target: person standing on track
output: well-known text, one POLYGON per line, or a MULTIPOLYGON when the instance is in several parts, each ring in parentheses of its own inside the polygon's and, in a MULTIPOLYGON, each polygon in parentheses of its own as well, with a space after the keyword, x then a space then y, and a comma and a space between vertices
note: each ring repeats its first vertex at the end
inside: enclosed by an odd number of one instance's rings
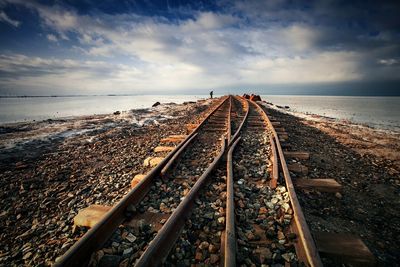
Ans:
POLYGON ((212 100, 213 96, 213 91, 211 91, 210 93, 210 97, 212 100))

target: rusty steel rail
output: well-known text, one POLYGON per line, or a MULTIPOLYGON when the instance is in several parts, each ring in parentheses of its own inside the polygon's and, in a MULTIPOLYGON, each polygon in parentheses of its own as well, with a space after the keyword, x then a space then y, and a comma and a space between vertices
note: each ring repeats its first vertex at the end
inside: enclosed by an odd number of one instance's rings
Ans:
POLYGON ((274 189, 277 187, 277 183, 279 178, 279 173, 278 166, 279 168, 278 161, 278 157, 275 142, 273 137, 271 135, 270 138, 271 147, 272 157, 272 178, 270 181, 270 186, 273 190, 274 189))
POLYGON ((224 267, 232 267, 236 266, 236 237, 235 230, 234 193, 235 195, 234 188, 233 157, 233 152, 236 146, 239 142, 241 138, 239 136, 234 143, 233 143, 228 152, 227 163, 227 189, 226 212, 226 221, 224 241, 224 267))
POLYGON ((245 115, 241 123, 233 136, 230 140, 229 144, 227 145, 231 146, 234 141, 235 143, 235 139, 238 138, 239 134, 240 133, 242 128, 243 128, 244 124, 246 121, 248 117, 249 113, 249 105, 247 101, 245 101, 245 105, 246 111, 245 115))
POLYGON ((287 189, 291 203, 294 215, 292 223, 293 227, 291 227, 293 231, 297 234, 299 240, 295 243, 296 253, 299 261, 303 262, 308 266, 314 267, 318 267, 323 266, 321 259, 303 213, 295 191, 294 187, 286 162, 283 151, 280 144, 279 138, 275 130, 264 109, 257 102, 251 101, 260 111, 264 119, 267 123, 273 135, 275 142, 276 148, 278 152, 282 170, 284 177, 287 189))
POLYGON ((198 132, 200 128, 229 98, 229 95, 221 100, 221 103, 217 105, 189 135, 154 168, 150 171, 142 181, 138 183, 136 187, 126 194, 110 211, 106 213, 104 217, 81 238, 62 256, 54 263, 54 266, 81 266, 86 264, 89 260, 92 253, 103 245, 107 241, 118 226, 124 221, 127 208, 132 205, 137 205, 144 197, 147 194, 154 179, 159 176, 165 165, 167 165, 174 156, 190 139, 198 132))
POLYGON ((158 266, 165 260, 183 228, 186 220, 190 216, 194 202, 209 177, 223 157, 226 147, 226 142, 224 138, 222 138, 223 144, 220 153, 216 156, 211 164, 196 182, 187 195, 178 206, 160 230, 136 263, 136 267, 153 266, 158 266))
POLYGON ((230 95, 229 100, 229 110, 227 120, 227 139, 229 145, 231 141, 232 128, 231 121, 232 105, 232 98, 230 95))

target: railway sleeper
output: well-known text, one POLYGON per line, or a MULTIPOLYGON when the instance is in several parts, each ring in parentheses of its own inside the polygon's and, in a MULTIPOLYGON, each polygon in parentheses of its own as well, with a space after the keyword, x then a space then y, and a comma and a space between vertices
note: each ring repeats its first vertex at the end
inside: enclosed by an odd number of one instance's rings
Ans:
POLYGON ((310 154, 309 152, 299 151, 284 151, 285 158, 286 157, 291 158, 295 158, 301 160, 308 160, 310 158, 310 154))
POLYGON ((292 172, 301 174, 306 175, 308 174, 308 168, 305 166, 301 164, 297 163, 293 163, 291 164, 287 164, 288 170, 292 172))
POLYGON ((341 263, 348 263, 354 266, 375 266, 376 262, 375 257, 364 243, 359 237, 353 235, 341 233, 313 232, 313 234, 316 245, 319 252, 321 256, 336 260, 338 265, 341 263))
POLYGON ((332 193, 341 192, 342 190, 342 185, 337 182, 336 180, 327 178, 323 179, 302 179, 298 178, 294 182, 297 188, 305 190, 314 190, 322 192, 328 192, 332 193))

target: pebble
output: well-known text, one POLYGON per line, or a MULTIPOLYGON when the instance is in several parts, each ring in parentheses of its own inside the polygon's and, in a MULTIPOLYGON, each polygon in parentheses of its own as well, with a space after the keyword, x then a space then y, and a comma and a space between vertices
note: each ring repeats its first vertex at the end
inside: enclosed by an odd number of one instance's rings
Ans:
POLYGON ((219 260, 219 255, 217 254, 211 254, 210 257, 210 263, 213 264, 217 263, 219 260))
POLYGON ((31 258, 32 254, 33 256, 32 252, 29 252, 25 254, 24 253, 23 260, 27 260, 27 259, 31 258))
POLYGON ((131 242, 136 242, 134 241, 138 238, 137 237, 130 233, 125 237, 129 242, 133 243, 131 242))
POLYGON ((209 243, 206 241, 202 241, 204 242, 200 243, 199 248, 202 249, 208 249, 209 247, 209 243))

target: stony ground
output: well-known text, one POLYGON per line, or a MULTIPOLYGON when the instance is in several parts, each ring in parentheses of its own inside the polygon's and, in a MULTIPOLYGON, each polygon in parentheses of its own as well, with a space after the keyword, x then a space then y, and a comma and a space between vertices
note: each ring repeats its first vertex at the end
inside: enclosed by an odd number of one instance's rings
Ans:
MULTIPOLYGON (((113 205, 128 191, 131 178, 138 173, 145 173, 147 169, 143 167, 143 159, 154 155, 153 148, 158 145, 160 139, 169 135, 184 132, 184 124, 197 121, 208 106, 209 102, 181 105, 163 105, 154 109, 123 113, 119 115, 88 116, 84 117, 0 126, 0 199, 1 203, 0 220, 0 266, 26 265, 31 266, 48 266, 82 235, 83 231, 72 232, 72 220, 78 210, 93 204, 113 205)), ((307 151, 311 153, 310 160, 300 162, 309 168, 308 178, 334 178, 344 186, 343 193, 337 196, 325 193, 305 192, 298 193, 307 221, 313 231, 345 232, 359 235, 376 257, 380 266, 397 266, 400 259, 398 238, 400 234, 400 218, 398 212, 400 188, 400 134, 385 132, 343 122, 338 122, 320 117, 303 119, 274 110, 268 111, 278 119, 289 134, 288 144, 293 151, 307 151)), ((169 260, 174 263, 181 259, 187 259, 181 249, 202 259, 198 261, 217 263, 219 224, 204 228, 209 221, 195 218, 186 226, 198 228, 202 232, 207 231, 216 238, 200 236, 184 236, 169 260)), ((120 228, 115 235, 121 239, 101 255, 112 261, 116 250, 121 255, 118 259, 124 267, 130 262, 122 255, 130 255, 132 243, 145 246, 144 240, 135 240, 140 230, 146 232, 149 239, 154 233, 145 225, 131 228, 120 228)), ((210 197, 198 201, 199 214, 205 212, 214 213, 214 219, 218 222, 218 213, 226 204, 210 197), (214 206, 204 205, 211 200, 214 206)), ((271 238, 276 238, 277 244, 269 249, 272 258, 278 254, 292 257, 290 250, 281 252, 280 240, 289 240, 284 229, 274 226, 276 230, 271 238)), ((242 214, 258 208, 257 221, 264 199, 253 199, 243 204, 242 214)), ((236 189, 244 192, 244 198, 249 198, 246 194, 257 187, 239 178, 236 182, 236 189)), ((223 191, 224 178, 222 174, 208 190, 219 193, 223 191)), ((279 192, 263 192, 272 198, 266 205, 280 199, 275 196, 284 194, 283 188, 279 188, 279 192)), ((253 255, 244 253, 243 258, 244 264, 259 260, 253 255)), ((238 225, 244 229, 241 239, 252 237, 245 227, 238 225)), ((293 179, 299 176, 292 172, 293 179)), ((278 257, 277 262, 283 259, 278 257)))
POLYGON ((5 125, 1 127, 0 168, 1 207, 0 220, 0 266, 26 265, 35 266, 49 265, 72 245, 82 232, 73 232, 73 218, 79 210, 92 204, 113 205, 128 192, 130 181, 134 175, 145 172, 143 161, 146 157, 154 155, 153 149, 159 144, 159 140, 171 134, 185 133, 185 123, 197 123, 202 113, 209 107, 210 101, 179 105, 163 105, 147 110, 139 110, 116 115, 92 116, 53 121, 5 125))
MULTIPOLYGON (((220 128, 220 130, 211 132, 203 130, 213 123, 206 121, 191 144, 186 149, 176 164, 165 175, 164 179, 157 180, 155 186, 152 186, 150 190, 138 206, 132 220, 135 221, 142 216, 157 216, 162 215, 163 224, 166 219, 178 206, 182 199, 187 195, 189 191, 221 150, 222 142, 221 136, 226 132, 224 128, 220 128)), ((124 231, 120 231, 111 238, 104 248, 96 252, 99 266, 104 266, 104 262, 112 254, 115 264, 118 264, 121 260, 130 265, 134 264, 141 254, 157 233, 157 230, 153 227, 139 231, 135 231, 134 227, 124 227, 124 231), (129 230, 133 230, 137 242, 128 248, 124 247, 120 248, 122 241, 129 244, 123 236, 129 230), (106 258, 99 256, 108 254, 106 258), (111 250, 115 253, 109 253, 111 250), (122 253, 122 257, 118 258, 122 253), (119 249, 112 249, 117 247, 119 249)), ((190 258, 190 253, 185 253, 183 249, 179 257, 190 258)), ((227 111, 228 107, 227 102, 223 106, 227 111)), ((202 217, 200 213, 196 215, 202 217)))
MULTIPOLYGON (((399 214, 400 194, 400 134, 381 131, 358 125, 354 125, 341 121, 336 121, 316 116, 306 119, 283 113, 274 109, 269 109, 269 113, 278 120, 288 133, 288 150, 297 151, 307 151, 311 153, 310 160, 298 161, 309 168, 308 178, 333 178, 343 185, 343 193, 337 196, 328 193, 298 192, 300 203, 303 208, 307 221, 312 231, 326 231, 359 235, 377 259, 379 266, 397 266, 400 261, 400 218, 399 214)), ((292 172, 292 178, 300 177, 292 172)))

